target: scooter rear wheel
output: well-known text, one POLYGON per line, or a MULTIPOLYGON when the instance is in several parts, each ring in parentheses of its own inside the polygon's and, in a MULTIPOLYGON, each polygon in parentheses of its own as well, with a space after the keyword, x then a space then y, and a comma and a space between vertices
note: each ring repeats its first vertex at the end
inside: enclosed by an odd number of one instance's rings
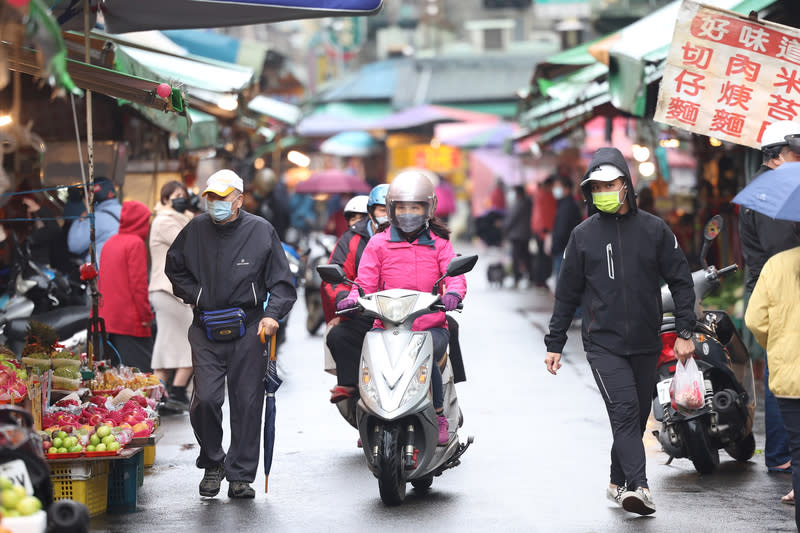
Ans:
POLYGON ((737 461, 742 462, 747 462, 754 455, 756 444, 752 431, 748 436, 726 447, 725 449, 730 456, 737 461))
POLYGON ((405 471, 402 460, 402 445, 400 441, 400 428, 396 425, 384 427, 378 459, 379 463, 379 469, 378 482, 381 499, 388 506, 395 506, 403 503, 406 493, 405 471))
POLYGON ((699 474, 710 474, 715 470, 719 463, 719 452, 712 444, 708 436, 706 424, 702 421, 697 419, 687 421, 686 426, 686 443, 688 450, 688 455, 699 474))

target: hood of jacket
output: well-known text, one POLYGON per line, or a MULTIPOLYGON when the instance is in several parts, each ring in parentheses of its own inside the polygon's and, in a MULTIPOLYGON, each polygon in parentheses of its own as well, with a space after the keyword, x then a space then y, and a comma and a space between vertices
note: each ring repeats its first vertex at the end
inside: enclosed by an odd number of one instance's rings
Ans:
POLYGON ((149 208, 143 203, 136 201, 125 201, 122 205, 120 221, 119 233, 134 234, 146 240, 149 229, 149 224, 151 213, 149 208))
MULTIPOLYGON (((618 149, 611 147, 604 147, 598 149, 595 153, 589 166, 586 173, 581 180, 581 183, 588 178, 592 171, 601 165, 606 164, 610 164, 620 169, 623 173, 628 192, 627 192, 625 200, 629 207, 629 213, 633 213, 637 212, 636 196, 629 168, 627 162, 622 154, 618 149)), ((585 200, 588 206, 588 215, 590 216, 600 211, 594 205, 592 198, 590 183, 581 187, 585 200)))

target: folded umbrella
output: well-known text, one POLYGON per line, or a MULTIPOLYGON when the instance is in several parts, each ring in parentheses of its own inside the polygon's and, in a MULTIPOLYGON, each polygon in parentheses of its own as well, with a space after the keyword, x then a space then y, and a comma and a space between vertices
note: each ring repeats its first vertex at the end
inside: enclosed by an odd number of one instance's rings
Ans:
MULTIPOLYGON (((274 449, 276 410, 275 399, 275 395, 282 382, 277 373, 276 348, 276 336, 274 333, 270 338, 268 347, 265 346, 265 356, 268 356, 268 360, 267 371, 264 379, 266 390, 266 401, 264 423, 264 460, 265 482, 265 493, 268 493, 268 479, 271 469, 274 449)), ((262 342, 266 344, 266 340, 264 332, 262 330, 261 338, 262 342)))
POLYGON ((783 163, 776 169, 765 172, 739 192, 731 201, 775 219, 800 222, 800 162, 783 163))

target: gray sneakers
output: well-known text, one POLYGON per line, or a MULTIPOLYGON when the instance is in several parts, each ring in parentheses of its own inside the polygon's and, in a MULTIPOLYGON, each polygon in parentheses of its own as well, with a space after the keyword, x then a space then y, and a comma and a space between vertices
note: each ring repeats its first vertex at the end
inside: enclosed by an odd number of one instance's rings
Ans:
POLYGON ((616 488, 612 488, 609 486, 606 494, 608 499, 614 503, 621 506, 622 504, 622 496, 628 489, 624 486, 616 486, 616 488))
POLYGON ((633 491, 627 491, 622 496, 622 506, 626 511, 643 515, 648 515, 654 513, 656 509, 654 502, 649 490, 646 488, 640 487, 633 491))
POLYGON ((255 498, 255 491, 250 485, 250 484, 244 481, 229 481, 228 498, 252 499, 255 498))
POLYGON ((202 497, 213 497, 219 494, 221 482, 225 474, 224 467, 221 463, 215 466, 205 469, 205 473, 199 485, 199 492, 202 497))

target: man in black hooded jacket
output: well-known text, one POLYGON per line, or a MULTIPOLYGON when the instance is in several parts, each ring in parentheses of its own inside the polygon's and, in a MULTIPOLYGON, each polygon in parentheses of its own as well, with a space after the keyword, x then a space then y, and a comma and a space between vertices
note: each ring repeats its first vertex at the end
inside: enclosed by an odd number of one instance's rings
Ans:
POLYGON ((561 269, 549 334, 545 336, 547 369, 554 375, 561 366, 561 354, 567 338, 566 333, 578 305, 583 309, 582 335, 585 352, 608 412, 613 434, 610 480, 607 496, 630 512, 649 515, 656 510, 647 485, 645 452, 642 441, 656 379, 656 363, 661 350, 660 329, 662 318, 660 283, 662 279, 667 282, 676 305, 675 318, 679 336, 675 344, 676 357, 682 361, 693 353, 692 331, 695 319, 693 285, 688 263, 673 233, 662 219, 637 209, 629 170, 623 155, 615 148, 600 148, 595 154, 581 187, 589 205, 589 217, 571 232, 561 269))

